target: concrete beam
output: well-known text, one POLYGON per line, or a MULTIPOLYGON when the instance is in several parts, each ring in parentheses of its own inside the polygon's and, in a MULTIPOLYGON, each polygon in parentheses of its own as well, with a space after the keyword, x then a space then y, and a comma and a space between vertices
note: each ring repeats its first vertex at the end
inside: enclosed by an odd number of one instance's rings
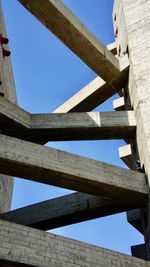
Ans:
POLYGON ((107 48, 110 52, 111 50, 111 54, 112 52, 114 56, 115 55, 117 54, 117 47, 116 42, 114 42, 109 44, 108 43, 107 48))
POLYGON ((114 100, 113 103, 113 107, 115 110, 116 111, 120 111, 125 110, 125 101, 124 97, 120 97, 120 98, 114 100))
POLYGON ((3 97, 0 97, 0 119, 1 129, 4 130, 4 129, 9 130, 16 130, 17 128, 22 129, 26 128, 29 129, 30 127, 30 123, 31 119, 30 117, 30 113, 29 113, 15 104, 3 97))
POLYGON ((142 218, 141 214, 141 210, 138 208, 139 209, 135 209, 127 212, 127 219, 128 223, 129 223, 142 234, 143 234, 142 218))
POLYGON ((54 141, 69 140, 90 140, 113 139, 118 139, 122 138, 133 137, 135 132, 136 124, 133 111, 125 112, 101 112, 103 113, 95 112, 83 113, 55 114, 31 114, 18 107, 14 104, 10 102, 3 98, 0 98, 0 118, 1 130, 4 134, 35 142, 40 142, 45 140, 49 141, 56 140, 54 141))
POLYGON ((0 219, 1 219, 28 226, 42 230, 49 230, 55 228, 64 226, 85 221, 114 214, 132 209, 138 207, 143 203, 134 202, 132 201, 128 203, 122 198, 116 201, 116 200, 108 198, 109 197, 94 196, 82 193, 72 193, 74 194, 67 195, 53 199, 52 199, 35 204, 25 207, 8 212, 0 215, 0 219))
POLYGON ((111 266, 113 262, 115 265, 113 266, 131 266, 150 267, 150 263, 133 257, 109 250, 95 246, 91 245, 78 241, 72 239, 61 237, 57 235, 30 228, 25 226, 22 226, 1 220, 0 221, 0 266, 4 267, 6 263, 11 264, 7 266, 16 266, 19 264, 26 264, 27 266, 42 267, 66 266, 66 263, 69 263, 71 267, 82 266, 100 266, 98 267, 111 266))
POLYGON ((131 169, 133 169, 133 164, 134 163, 133 159, 134 161, 133 157, 134 157, 132 152, 132 148, 130 144, 124 146, 120 147, 119 148, 119 156, 122 161, 131 169))
POLYGON ((97 140, 112 139, 133 138, 135 134, 136 124, 134 117, 134 112, 132 111, 126 112, 97 112, 81 113, 53 114, 55 113, 49 114, 39 114, 31 115, 31 131, 34 138, 33 140, 41 140, 53 140, 57 141, 64 140, 97 140))
MULTIPOLYGON (((98 77, 91 82, 78 92, 53 111, 55 113, 77 112, 91 111, 92 110, 112 96, 117 92, 112 86, 111 86, 102 79, 98 77)), ((120 65, 121 63, 123 69, 127 65, 128 57, 124 57, 120 59, 120 65)), ((121 91, 120 91, 117 93, 121 93, 121 91)))
POLYGON ((116 91, 107 83, 102 79, 99 77, 97 77, 91 82, 66 101, 56 109, 52 112, 57 113, 77 112, 85 112, 90 111, 97 107, 97 106, 101 104, 116 93, 116 91))
POLYGON ((120 197, 125 198, 127 202, 132 199, 135 201, 139 200, 144 202, 147 195, 147 186, 145 180, 145 175, 134 171, 128 170, 101 162, 69 153, 35 144, 8 136, 0 135, 0 172, 5 174, 12 175, 39 182, 66 188, 90 194, 112 197, 116 198, 120 197))
MULTIPOLYGON (((5 97, 6 98, 13 102, 17 104, 17 100, 16 93, 15 85, 13 75, 11 61, 11 57, 7 57, 3 58, 1 46, 0 44, 0 83, 1 83, 0 87, 0 91, 5 97)), ((0 213, 6 211, 10 210, 13 188, 13 184, 14 180, 13 177, 8 177, 0 174, 0 213)), ((5 25, 1 1, 0 2, 0 35, 7 38, 6 28, 5 25)), ((4 47, 9 51, 9 45, 5 43, 4 47)))
POLYGON ((121 68, 120 67, 119 60, 95 37, 75 16, 64 4, 61 0, 29 0, 28 2, 25 0, 19 0, 20 3, 26 8, 38 19, 54 34, 65 44, 91 68, 95 72, 114 88, 114 90, 121 89, 127 77, 128 69, 128 65, 120 72, 121 68))

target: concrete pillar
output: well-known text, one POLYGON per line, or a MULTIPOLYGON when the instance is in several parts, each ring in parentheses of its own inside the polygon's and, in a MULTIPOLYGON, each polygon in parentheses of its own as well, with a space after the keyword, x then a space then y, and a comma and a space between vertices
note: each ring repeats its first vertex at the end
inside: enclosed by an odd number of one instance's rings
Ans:
MULTIPOLYGON (((150 1, 144 0, 115 0, 113 13, 114 27, 116 35, 116 40, 118 51, 118 57, 122 57, 125 53, 129 52, 129 58, 130 66, 128 86, 129 93, 131 104, 135 112, 137 127, 136 140, 141 167, 145 170, 146 178, 149 188, 150 186, 150 62, 149 64, 150 56, 150 1)), ((150 209, 149 200, 148 202, 142 219, 145 241, 146 259, 150 260, 150 215, 149 211, 150 209)))
MULTIPOLYGON (((10 59, 10 56, 4 56, 3 53, 3 49, 8 50, 9 52, 8 44, 3 43, 3 45, 1 41, 0 46, 0 80, 2 84, 0 86, 0 97, 4 97, 15 103, 17 102, 16 95, 15 87, 13 77, 10 59)), ((10 209, 12 196, 13 184, 13 179, 12 177, 0 174, 0 212, 8 211, 10 209)), ((1 1, 0 3, 0 36, 2 37, 6 37, 6 30, 5 28, 3 15, 1 1)))

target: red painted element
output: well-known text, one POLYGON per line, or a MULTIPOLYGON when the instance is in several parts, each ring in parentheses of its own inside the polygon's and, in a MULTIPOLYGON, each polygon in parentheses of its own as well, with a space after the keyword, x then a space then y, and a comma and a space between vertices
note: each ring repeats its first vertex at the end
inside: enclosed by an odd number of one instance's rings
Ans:
POLYGON ((1 33, 0 38, 0 44, 3 45, 4 43, 4 45, 8 44, 9 40, 9 39, 3 36, 2 35, 1 33))
POLYGON ((4 97, 4 93, 0 92, 0 96, 3 97, 4 97))
POLYGON ((118 36, 118 25, 116 28, 115 34, 115 38, 119 37, 118 36))
POLYGON ((2 48, 3 59, 5 57, 9 57, 11 54, 12 53, 4 48, 2 48))

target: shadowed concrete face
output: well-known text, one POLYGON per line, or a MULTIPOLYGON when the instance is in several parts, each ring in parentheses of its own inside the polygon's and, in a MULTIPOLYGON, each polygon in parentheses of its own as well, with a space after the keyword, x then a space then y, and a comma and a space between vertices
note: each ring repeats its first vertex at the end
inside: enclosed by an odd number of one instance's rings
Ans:
POLYGON ((134 200, 138 198, 142 201, 147 195, 147 187, 144 174, 128 170, 98 161, 79 156, 69 153, 35 144, 14 138, 8 136, 0 135, 0 144, 1 148, 0 153, 0 171, 5 174, 9 174, 11 173, 16 176, 44 183, 67 188, 91 194, 100 195, 98 194, 116 198, 122 196, 128 201, 129 198, 134 200))
MULTIPOLYGON (((17 103, 17 101, 15 87, 12 70, 10 57, 8 57, 4 59, 2 53, 1 44, 0 46, 0 92, 5 95, 3 96, 7 99, 15 103, 17 103)), ((13 188, 13 178, 11 177, 5 176, 0 174, 0 213, 9 210, 11 205, 11 201, 13 188)), ((1 35, 6 38, 7 36, 4 21, 2 10, 1 1, 0 2, 0 35, 1 35)), ((5 49, 9 50, 8 44, 5 44, 5 49)))
POLYGON ((136 124, 133 111, 113 112, 105 112, 69 113, 65 113, 37 114, 31 114, 13 104, 5 99, 0 99, 0 120, 2 133, 8 135, 35 142, 43 142, 55 140, 55 141, 68 140, 95 140, 110 139, 133 138, 135 137, 136 124))
POLYGON ((0 215, 0 219, 8 220, 9 221, 20 224, 43 230, 47 230, 72 224, 88 220, 102 217, 129 210, 140 206, 144 206, 145 202, 139 201, 138 200, 134 202, 128 198, 128 201, 122 197, 116 200, 111 198, 99 196, 94 196, 78 192, 68 195, 45 201, 22 208, 11 211, 0 215))

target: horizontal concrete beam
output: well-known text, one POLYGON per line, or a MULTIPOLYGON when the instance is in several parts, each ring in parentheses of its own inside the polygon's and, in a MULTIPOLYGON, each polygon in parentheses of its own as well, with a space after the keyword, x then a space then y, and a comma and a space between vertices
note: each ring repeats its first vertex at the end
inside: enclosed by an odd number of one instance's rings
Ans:
POLYGON ((71 267, 82 266, 100 266, 98 267, 111 266, 112 261, 115 265, 113 266, 131 266, 150 267, 150 263, 136 258, 109 250, 101 248, 71 239, 62 237, 24 226, 22 226, 1 220, 0 221, 0 267, 11 266, 20 266, 16 264, 26 264, 27 266, 42 267, 66 266, 66 263, 69 263, 71 267))
POLYGON ((38 19, 54 34, 65 44, 91 68, 99 76, 112 86, 115 90, 120 89, 124 85, 124 81, 127 77, 128 69, 127 65, 124 70, 120 73, 120 68, 119 61, 83 24, 76 17, 64 4, 61 0, 37 0, 39 1, 31 0, 19 0, 20 3, 26 8, 38 19))
POLYGON ((106 216, 129 210, 138 207, 144 203, 138 202, 134 202, 132 201, 128 203, 123 197, 118 200, 111 199, 107 197, 95 196, 90 195, 82 193, 72 193, 74 194, 67 195, 53 199, 52 199, 11 211, 6 213, 0 214, 0 219, 1 219, 28 226, 42 230, 47 230, 72 224, 82 222, 88 220, 106 216))
POLYGON ((12 175, 23 178, 70 189, 90 194, 112 197, 116 198, 123 197, 128 201, 132 199, 135 201, 138 199, 142 201, 147 197, 147 186, 145 180, 145 175, 134 171, 128 170, 112 165, 104 163, 100 161, 94 160, 58 150, 46 147, 29 142, 7 136, 0 135, 0 172, 4 174, 12 175))
POLYGON ((56 140, 54 141, 69 140, 90 140, 113 139, 132 138, 135 132, 136 124, 133 111, 115 112, 106 112, 98 113, 100 112, 78 113, 61 113, 57 114, 53 113, 49 114, 31 114, 16 106, 10 102, 3 98, 0 98, 0 119, 1 129, 2 133, 22 139, 35 142, 40 142, 49 141, 56 140))
POLYGON ((53 140, 57 141, 66 140, 97 140, 112 139, 133 138, 135 134, 136 124, 133 111, 125 112, 95 112, 83 113, 49 114, 39 114, 31 115, 31 130, 34 140, 41 140, 47 140, 53 140))

